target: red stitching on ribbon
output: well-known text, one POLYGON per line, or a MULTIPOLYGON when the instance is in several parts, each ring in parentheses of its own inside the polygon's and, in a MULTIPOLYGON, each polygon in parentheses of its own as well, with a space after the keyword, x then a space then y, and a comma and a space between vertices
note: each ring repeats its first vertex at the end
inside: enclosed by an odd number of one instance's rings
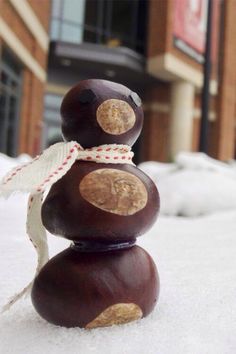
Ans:
POLYGON ((11 180, 12 180, 14 176, 18 174, 18 172, 22 170, 25 167, 30 165, 34 162, 39 159, 40 155, 36 157, 31 161, 30 162, 23 165, 14 170, 12 173, 3 184, 5 185, 6 184, 11 180))
POLYGON ((50 180, 53 176, 58 174, 60 172, 57 172, 63 170, 63 166, 67 165, 68 164, 68 160, 72 158, 72 155, 71 155, 75 150, 75 148, 78 148, 78 150, 81 150, 79 146, 76 145, 78 144, 74 145, 74 147, 70 149, 70 153, 65 159, 59 168, 57 168, 57 171, 55 171, 44 180, 37 189, 38 192, 41 192, 45 183, 49 182, 50 180))

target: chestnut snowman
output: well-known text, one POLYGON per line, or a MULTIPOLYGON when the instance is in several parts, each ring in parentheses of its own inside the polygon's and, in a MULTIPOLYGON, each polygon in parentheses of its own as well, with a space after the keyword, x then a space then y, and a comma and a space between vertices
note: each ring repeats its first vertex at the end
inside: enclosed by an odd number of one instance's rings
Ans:
MULTIPOLYGON (((46 179, 35 189, 31 201, 43 192, 48 184, 50 189, 41 207, 37 209, 41 211, 41 227, 45 227, 50 233, 72 241, 71 246, 48 261, 42 268, 38 266, 38 273, 33 282, 31 296, 34 307, 42 317, 53 324, 68 327, 94 328, 126 323, 147 316, 153 309, 158 299, 159 287, 159 279, 155 264, 149 254, 143 249, 135 244, 137 237, 145 233, 155 222, 159 209, 159 195, 156 187, 150 178, 132 163, 130 149, 142 131, 143 113, 140 97, 125 86, 104 80, 86 80, 73 87, 65 96, 61 105, 62 127, 63 136, 70 148, 62 163, 45 175, 46 179), (76 159, 73 154, 76 148, 82 155, 76 159), (63 167, 69 164, 67 168, 63 173, 63 167), (61 173, 60 179, 56 176, 61 173)), ((43 159, 49 163, 52 155, 45 153, 43 159)), ((16 175, 5 178, 5 185, 12 180, 16 175)), ((36 248, 41 244, 31 239, 36 248)))

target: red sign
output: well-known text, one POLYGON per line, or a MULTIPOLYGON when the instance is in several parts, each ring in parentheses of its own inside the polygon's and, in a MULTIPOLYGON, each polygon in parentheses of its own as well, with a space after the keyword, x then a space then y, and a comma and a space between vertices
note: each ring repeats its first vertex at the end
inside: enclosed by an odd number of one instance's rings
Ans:
POLYGON ((177 39, 181 40, 200 54, 204 54, 206 32, 207 14, 208 0, 174 0, 174 35, 177 39))

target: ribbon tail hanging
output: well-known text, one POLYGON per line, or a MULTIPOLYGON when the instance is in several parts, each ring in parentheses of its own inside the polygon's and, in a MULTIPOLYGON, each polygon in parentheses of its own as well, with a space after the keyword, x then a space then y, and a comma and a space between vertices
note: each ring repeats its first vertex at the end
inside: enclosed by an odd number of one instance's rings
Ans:
MULTIPOLYGON (((85 150, 76 142, 72 141, 67 143, 58 143, 45 150, 42 155, 37 157, 27 164, 17 167, 4 177, 0 185, 0 196, 7 198, 16 191, 25 192, 30 192, 28 203, 28 208, 26 230, 29 238, 36 250, 38 258, 35 278, 41 269, 49 259, 47 239, 46 231, 42 223, 41 215, 41 211, 44 191, 49 188, 66 174, 70 169, 76 160, 92 161, 98 163, 115 164, 124 163, 133 164, 132 159, 133 155, 130 146, 113 144, 94 147, 85 150)), ((20 292, 13 296, 3 308, 1 312, 4 312, 25 295, 29 293, 33 284, 34 279, 20 292)))
MULTIPOLYGON (((37 253, 38 258, 37 263, 36 273, 34 278, 36 277, 42 267, 46 264, 49 259, 47 236, 46 231, 42 223, 41 216, 41 210, 43 197, 43 193, 36 194, 30 194, 28 202, 28 206, 27 221, 26 228, 28 236, 34 247, 37 253)), ((23 290, 16 294, 9 300, 7 304, 2 307, 2 313, 10 309, 12 305, 13 305, 20 299, 25 295, 26 297, 31 290, 33 284, 32 280, 23 290)))
POLYGON ((26 229, 29 238, 33 245, 36 250, 38 257, 38 261, 36 271, 36 276, 40 270, 49 259, 47 236, 46 231, 42 223, 41 215, 41 211, 43 198, 43 193, 38 193, 36 194, 30 194, 28 204, 28 209, 26 229))

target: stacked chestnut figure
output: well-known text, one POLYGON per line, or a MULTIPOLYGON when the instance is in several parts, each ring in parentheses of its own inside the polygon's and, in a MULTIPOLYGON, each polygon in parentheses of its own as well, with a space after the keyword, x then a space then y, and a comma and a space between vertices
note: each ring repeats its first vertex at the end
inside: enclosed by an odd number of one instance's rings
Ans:
MULTIPOLYGON (((32 290, 32 301, 39 314, 48 321, 54 324, 69 327, 93 328, 129 322, 148 315, 153 309, 158 298, 159 288, 159 279, 155 264, 147 252, 135 244, 136 238, 146 232, 156 220, 159 209, 159 195, 156 187, 152 180, 134 165, 123 163, 98 163, 87 161, 76 161, 66 175, 52 186, 42 206, 42 220, 45 227, 51 233, 73 241, 70 247, 53 258, 45 265, 35 279, 32 290)), ((143 121, 143 113, 141 101, 137 94, 122 85, 102 80, 86 80, 71 89, 64 98, 61 106, 62 130, 65 141, 77 141, 84 149, 105 144, 124 144, 132 146, 141 132, 143 121)))

